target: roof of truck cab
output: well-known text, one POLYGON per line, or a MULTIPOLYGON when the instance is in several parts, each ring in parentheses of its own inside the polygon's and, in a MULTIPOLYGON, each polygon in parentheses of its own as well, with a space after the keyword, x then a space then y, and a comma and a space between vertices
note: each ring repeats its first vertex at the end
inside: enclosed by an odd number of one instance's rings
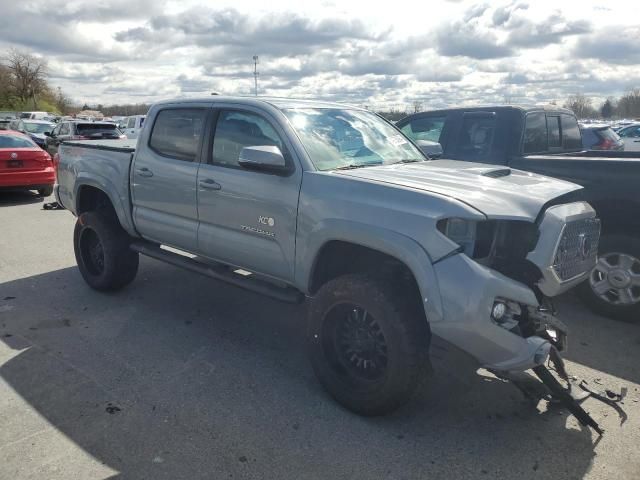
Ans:
POLYGON ((523 112, 542 111, 546 111, 564 113, 574 115, 574 111, 556 105, 544 104, 542 105, 484 105, 469 107, 460 106, 434 110, 429 110, 421 113, 433 113, 454 111, 475 112, 505 110, 517 110, 523 112))
POLYGON ((240 103, 248 105, 260 106, 265 104, 269 104, 279 109, 302 108, 345 108, 363 110, 363 108, 349 104, 303 99, 276 97, 234 96, 213 95, 208 97, 190 98, 183 98, 167 100, 155 103, 160 105, 167 104, 206 103, 240 103))

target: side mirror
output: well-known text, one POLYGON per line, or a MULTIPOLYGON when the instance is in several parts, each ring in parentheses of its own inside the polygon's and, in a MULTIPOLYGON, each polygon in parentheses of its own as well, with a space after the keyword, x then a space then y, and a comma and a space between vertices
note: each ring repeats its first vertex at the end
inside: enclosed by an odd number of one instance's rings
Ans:
POLYGON ((443 154, 443 149, 440 143, 426 140, 418 140, 416 143, 423 153, 427 155, 430 158, 435 159, 440 158, 443 154))
POLYGON ((51 132, 45 131, 44 134, 46 137, 50 137, 52 136, 51 132))
POLYGON ((252 146, 250 147, 244 147, 241 151, 238 162, 243 167, 249 169, 279 173, 285 173, 288 169, 284 157, 278 146, 252 146))

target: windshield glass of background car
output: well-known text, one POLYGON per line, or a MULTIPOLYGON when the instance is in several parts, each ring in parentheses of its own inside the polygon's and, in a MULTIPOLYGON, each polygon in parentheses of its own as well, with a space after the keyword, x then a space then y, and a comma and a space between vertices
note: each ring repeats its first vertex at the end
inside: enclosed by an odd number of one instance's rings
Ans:
POLYGON ((5 148, 32 148, 37 146, 29 139, 21 136, 13 135, 0 135, 0 149, 5 148))
POLYGON ((311 160, 318 170, 328 170, 350 166, 366 166, 390 164, 406 160, 425 160, 424 155, 396 129, 374 114, 366 111, 342 109, 322 109, 303 108, 283 110, 296 131, 311 160))
POLYGON ((54 124, 31 123, 24 122, 24 126, 26 131, 30 133, 34 133, 38 134, 46 132, 51 132, 55 126, 54 124))
POLYGON ((77 124, 77 131, 79 135, 83 135, 101 133, 107 133, 120 134, 115 124, 95 124, 91 123, 89 124, 77 124))
POLYGON ((444 115, 439 117, 421 117, 413 119, 406 125, 401 128, 401 131, 410 138, 415 141, 424 140, 434 142, 440 142, 440 138, 446 118, 444 115))

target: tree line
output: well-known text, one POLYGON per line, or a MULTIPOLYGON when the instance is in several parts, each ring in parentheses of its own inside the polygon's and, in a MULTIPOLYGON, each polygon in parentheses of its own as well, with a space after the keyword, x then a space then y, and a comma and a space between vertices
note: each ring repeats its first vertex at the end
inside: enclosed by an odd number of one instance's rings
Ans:
POLYGON ((23 111, 45 111, 55 113, 66 113, 72 108, 70 99, 64 94, 60 88, 54 89, 47 83, 48 71, 48 66, 45 59, 13 49, 11 49, 0 58, 0 110, 23 111))
POLYGON ((599 105, 594 105, 593 100, 589 97, 579 93, 569 96, 563 106, 573 111, 579 119, 600 119, 627 118, 627 119, 640 118, 640 88, 635 88, 630 90, 619 98, 609 97, 599 105))

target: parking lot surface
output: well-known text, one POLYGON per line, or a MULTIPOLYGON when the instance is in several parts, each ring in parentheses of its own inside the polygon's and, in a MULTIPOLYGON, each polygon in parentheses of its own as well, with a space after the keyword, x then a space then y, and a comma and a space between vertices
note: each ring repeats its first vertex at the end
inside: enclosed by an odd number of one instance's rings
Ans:
POLYGON ((571 330, 567 365, 570 373, 588 381, 595 389, 629 390, 623 406, 628 416, 624 424, 614 410, 590 398, 583 405, 607 432, 601 439, 560 408, 542 402, 532 407, 514 387, 484 372, 477 376, 473 364, 455 352, 433 348, 434 371, 410 403, 390 417, 364 418, 351 414, 329 399, 314 377, 303 348, 305 307, 285 305, 143 257, 137 279, 123 291, 111 294, 96 293, 85 284, 75 266, 72 243, 74 219, 67 211, 45 211, 35 194, 0 192, 0 479, 107 479, 329 478, 334 479, 504 478, 537 479, 640 479, 640 327, 591 315, 571 294, 558 301, 558 308, 571 330))

